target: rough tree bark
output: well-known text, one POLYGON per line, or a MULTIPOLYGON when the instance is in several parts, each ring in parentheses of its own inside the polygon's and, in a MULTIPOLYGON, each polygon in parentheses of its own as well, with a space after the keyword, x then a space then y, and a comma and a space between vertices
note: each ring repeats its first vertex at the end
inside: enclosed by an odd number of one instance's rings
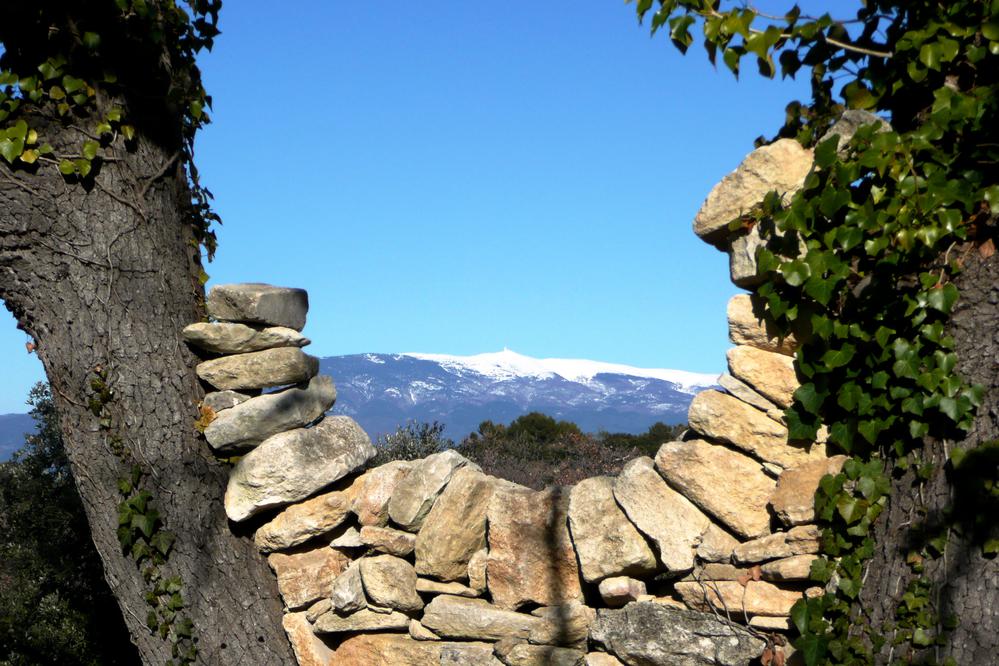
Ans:
MULTIPOLYGON (((34 338, 59 410, 66 447, 105 572, 145 664, 163 664, 170 656, 170 642, 151 634, 144 624, 148 609, 143 597, 148 587, 131 559, 123 555, 116 535, 119 494, 116 481, 129 470, 113 453, 108 434, 88 408, 95 367, 107 368, 111 390, 112 431, 148 475, 144 482, 151 490, 167 528, 178 536, 163 573, 183 577, 183 596, 198 639, 200 664, 294 664, 289 644, 280 624, 281 608, 274 579, 250 540, 231 533, 221 504, 228 470, 214 460, 193 426, 201 390, 193 370, 196 359, 178 337, 183 326, 203 316, 199 250, 183 212, 191 194, 174 152, 140 136, 135 153, 116 148, 102 166, 90 191, 64 180, 52 167, 32 174, 0 167, 0 296, 26 332, 34 338)), ((85 137, 75 129, 33 118, 59 153, 77 151, 85 137)))
MULTIPOLYGON (((953 616, 959 625, 947 634, 946 644, 917 653, 913 663, 939 663, 951 656, 958 665, 994 663, 999 651, 999 559, 982 555, 983 532, 966 523, 971 512, 985 510, 987 520, 996 521, 996 505, 975 506, 970 495, 975 489, 947 472, 948 452, 957 448, 968 449, 999 438, 999 253, 984 259, 973 249, 964 260, 965 269, 954 280, 962 294, 948 327, 959 358, 958 372, 968 381, 986 386, 986 397, 970 432, 960 441, 927 441, 923 457, 934 464, 932 477, 920 484, 913 470, 894 477, 890 505, 875 530, 877 550, 869 562, 861 599, 875 629, 896 622, 896 610, 909 583, 916 577, 905 559, 910 548, 921 549, 926 527, 939 529, 953 520, 958 520, 942 557, 927 560, 924 574, 933 582, 936 595, 932 600, 942 620, 953 616), (947 508, 955 508, 953 519, 946 515, 947 508)), ((888 663, 901 656, 892 642, 894 633, 887 633, 887 642, 877 656, 877 663, 888 663)), ((996 475, 996 460, 983 460, 982 473, 996 475)))

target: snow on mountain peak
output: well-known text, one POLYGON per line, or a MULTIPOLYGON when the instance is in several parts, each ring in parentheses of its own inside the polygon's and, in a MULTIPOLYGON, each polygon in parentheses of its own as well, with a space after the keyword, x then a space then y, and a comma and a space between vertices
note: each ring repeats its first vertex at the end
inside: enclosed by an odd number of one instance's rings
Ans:
POLYGON ((573 382, 587 383, 599 374, 615 374, 643 378, 657 379, 674 383, 684 392, 693 393, 699 388, 715 385, 719 375, 676 370, 640 368, 626 365, 579 359, 539 359, 519 354, 505 347, 502 351, 466 356, 418 353, 404 353, 403 356, 435 362, 450 372, 471 371, 497 380, 514 379, 520 377, 549 378, 556 375, 573 382))

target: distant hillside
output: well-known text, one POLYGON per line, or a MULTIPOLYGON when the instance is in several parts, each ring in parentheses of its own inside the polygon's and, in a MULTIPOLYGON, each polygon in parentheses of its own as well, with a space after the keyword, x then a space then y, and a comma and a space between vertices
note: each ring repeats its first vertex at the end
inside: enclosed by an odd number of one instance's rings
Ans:
POLYGON ((8 461, 15 451, 23 446, 25 442, 25 436, 35 430, 34 420, 27 414, 2 414, 0 418, 0 462, 8 461))

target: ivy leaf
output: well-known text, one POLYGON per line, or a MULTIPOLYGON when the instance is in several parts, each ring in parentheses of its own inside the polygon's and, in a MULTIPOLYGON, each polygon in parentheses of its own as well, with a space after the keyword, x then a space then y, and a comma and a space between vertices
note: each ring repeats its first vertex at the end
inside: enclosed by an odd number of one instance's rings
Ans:
POLYGON ((83 143, 82 154, 87 160, 94 160, 100 147, 97 141, 89 140, 83 143))
POLYGON ((825 642, 823 638, 815 634, 809 633, 803 635, 794 642, 794 646, 798 649, 806 666, 816 666, 825 652, 825 642))
POLYGON ((0 140, 0 154, 8 163, 12 163, 22 154, 24 146, 23 140, 18 139, 14 140, 7 138, 0 140))
POLYGON ((952 283, 948 283, 939 288, 931 289, 927 297, 927 302, 928 306, 945 314, 949 314, 959 295, 956 286, 952 283))
POLYGON ((822 363, 831 369, 839 368, 848 364, 854 357, 856 350, 855 346, 850 343, 844 343, 841 349, 829 350, 824 353, 821 358, 822 363))
POLYGON ((809 624, 808 620, 809 616, 808 607, 805 599, 799 599, 792 607, 790 611, 790 616, 800 634, 805 635, 809 624))
POLYGON ((167 555, 175 540, 175 536, 171 533, 165 530, 160 530, 153 535, 150 541, 151 545, 162 555, 165 557, 167 555))

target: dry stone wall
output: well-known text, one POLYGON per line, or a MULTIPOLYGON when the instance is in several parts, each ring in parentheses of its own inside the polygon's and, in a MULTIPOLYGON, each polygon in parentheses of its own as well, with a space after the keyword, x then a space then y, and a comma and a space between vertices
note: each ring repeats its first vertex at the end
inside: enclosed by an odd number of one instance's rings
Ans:
MULTIPOLYGON (((308 299, 304 291, 259 284, 238 284, 213 287, 206 302, 212 321, 188 325, 182 337, 205 358, 196 371, 211 390, 201 405, 206 442, 222 457, 238 456, 223 500, 230 519, 251 526, 257 546, 274 571, 286 611, 282 622, 302 666, 577 665, 746 665, 768 650, 788 653, 789 609, 801 596, 821 593, 807 579, 821 537, 814 523, 813 498, 820 477, 838 471, 845 458, 827 456, 822 439, 807 446, 790 442, 782 414, 798 384, 793 367, 796 340, 777 338, 748 294, 733 296, 727 310, 732 347, 719 389, 698 393, 689 408, 689 430, 680 441, 664 442, 656 457, 631 460, 618 476, 589 478, 571 487, 536 491, 487 474, 454 451, 368 468, 375 450, 365 432, 349 417, 324 415, 337 397, 332 379, 317 375, 318 360, 302 351, 308 299)), ((695 233, 718 245, 728 224, 774 188, 788 196, 800 187, 811 165, 811 153, 784 139, 754 152, 711 192, 695 222, 695 233)), ((753 255, 738 244, 753 243, 751 231, 729 246, 734 283, 746 285, 753 255)))

